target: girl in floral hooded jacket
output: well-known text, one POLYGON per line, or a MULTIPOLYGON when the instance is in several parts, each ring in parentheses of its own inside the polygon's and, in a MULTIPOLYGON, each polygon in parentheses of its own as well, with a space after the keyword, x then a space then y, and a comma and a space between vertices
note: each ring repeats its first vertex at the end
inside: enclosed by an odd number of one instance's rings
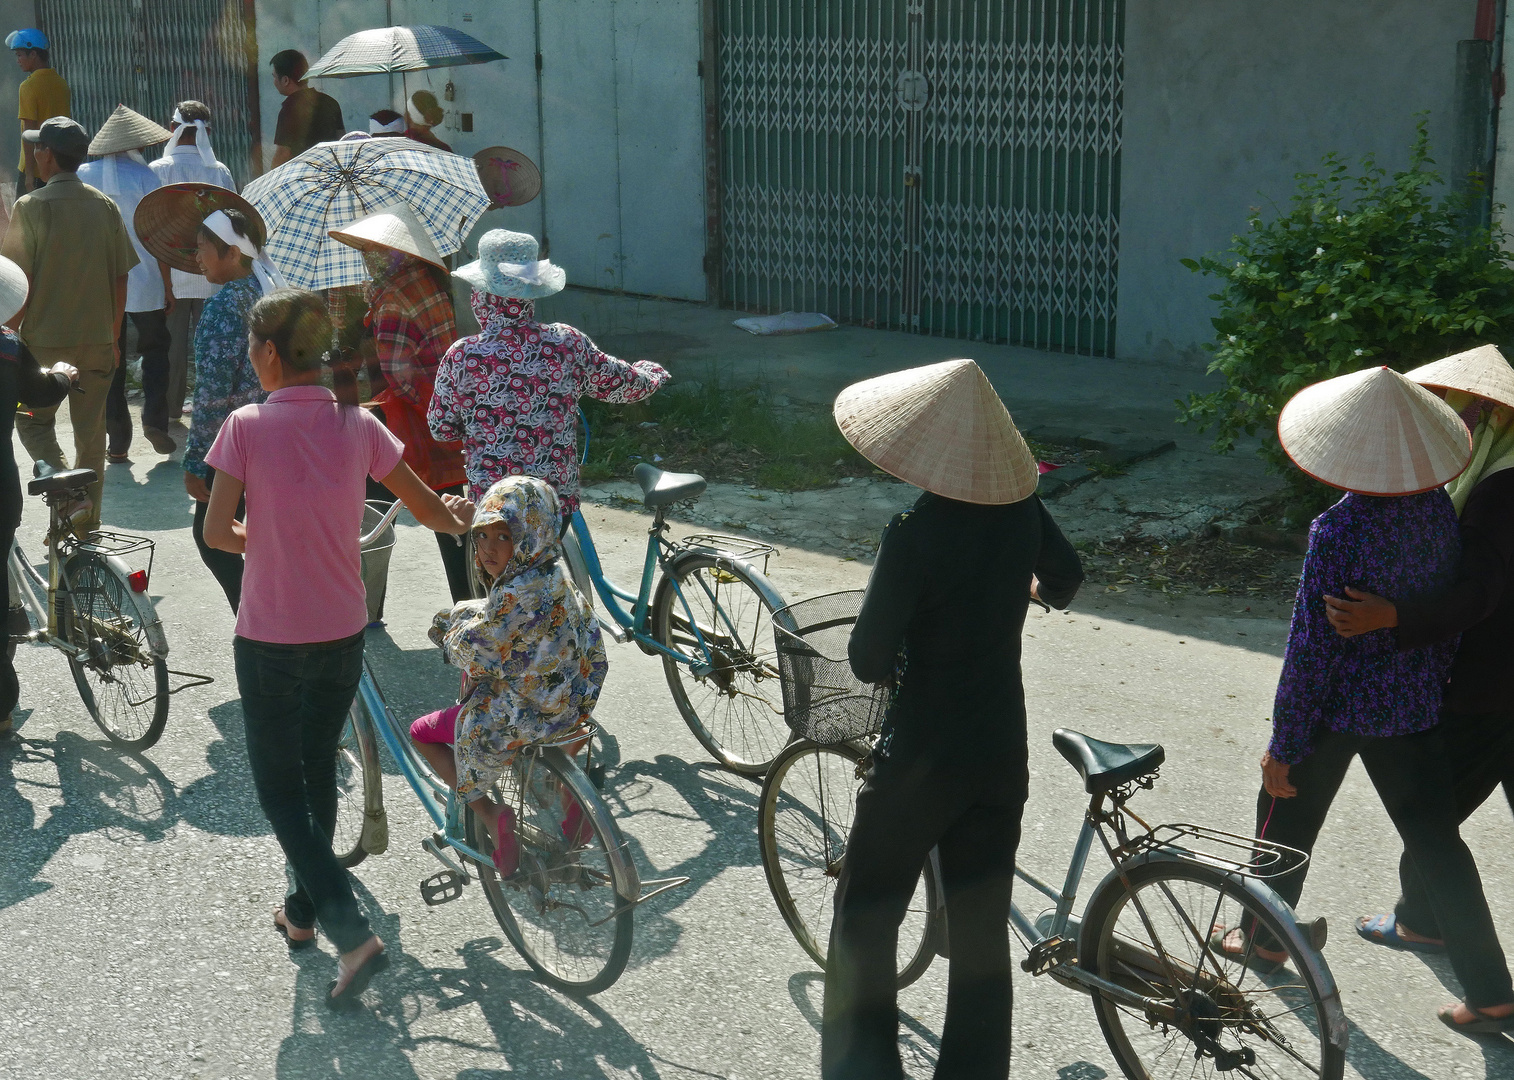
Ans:
MULTIPOLYGON (((560 506, 552 486, 539 478, 516 475, 494 483, 477 505, 472 525, 477 567, 489 586, 487 597, 463 601, 436 616, 429 636, 442 648, 447 661, 463 668, 469 680, 462 699, 456 706, 418 718, 410 730, 418 750, 490 829, 495 841, 494 862, 506 877, 515 870, 513 811, 489 798, 488 790, 524 745, 553 739, 590 719, 608 668, 598 620, 566 571, 559 542, 560 506)), ((579 821, 564 822, 564 831, 571 839, 580 831, 579 821)))

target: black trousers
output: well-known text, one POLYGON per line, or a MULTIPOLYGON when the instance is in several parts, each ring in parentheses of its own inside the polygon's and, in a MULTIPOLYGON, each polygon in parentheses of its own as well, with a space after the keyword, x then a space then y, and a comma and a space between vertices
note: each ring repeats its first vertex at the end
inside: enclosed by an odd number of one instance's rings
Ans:
POLYGON ((127 354, 127 320, 137 328, 139 350, 142 357, 142 379, 144 398, 142 421, 144 427, 165 430, 169 422, 168 407, 169 354, 171 341, 165 311, 126 312, 118 342, 122 354, 107 397, 106 420, 109 453, 124 454, 129 448, 134 433, 126 396, 127 354))
POLYGON ((938 847, 947 911, 950 961, 946 1013, 935 1077, 1004 1080, 1010 1069, 1012 999, 1008 919, 1015 858, 1029 781, 1023 754, 1007 763, 977 762, 964 768, 963 759, 925 760, 897 755, 874 766, 861 790, 838 885, 828 956, 822 1035, 822 1076, 827 1080, 900 1080, 903 1074, 898 1049, 896 962, 898 930, 930 849, 938 847))
MULTIPOLYGON (((1323 731, 1317 737, 1314 752, 1291 768, 1289 778, 1299 793, 1291 799, 1275 799, 1262 790, 1257 803, 1257 836, 1310 853, 1353 758, 1359 756, 1425 885, 1446 937, 1448 956, 1470 1005, 1486 1007, 1514 1001, 1514 991, 1472 854, 1460 837, 1449 759, 1440 726, 1418 734, 1378 738, 1323 731)), ((1269 882, 1281 897, 1296 908, 1308 866, 1269 882)))
MULTIPOLYGON (((8 649, 0 648, 0 720, 12 714, 19 701, 19 682, 8 649)), ((0 611, 8 615, 13 598, 10 594, 8 572, 0 571, 0 611)), ((0 528, 0 553, 8 558, 15 535, 16 526, 0 528)))
MULTIPOLYGON (((1453 713, 1448 711, 1443 714, 1441 726, 1452 776, 1452 789, 1458 825, 1482 806, 1501 783, 1510 805, 1514 810, 1514 712, 1479 714, 1453 713)), ((1424 936, 1441 938, 1440 924, 1426 884, 1412 858, 1405 851, 1400 860, 1401 897, 1395 908, 1395 916, 1402 925, 1424 936)))
MULTIPOLYGON (((244 568, 244 559, 242 555, 210 547, 204 540, 204 525, 209 503, 196 502, 193 516, 192 535, 203 562, 217 580, 223 591, 234 614, 239 610, 244 568)), ((235 516, 239 520, 245 518, 245 497, 239 501, 235 516)), ((215 473, 212 469, 206 487, 213 487, 215 473)))
MULTIPOLYGON (((472 597, 468 566, 469 553, 466 548, 464 537, 441 533, 435 535, 453 603, 472 597)), ((392 505, 398 498, 382 484, 370 477, 367 482, 367 499, 392 505)), ((458 485, 441 490, 438 494, 465 495, 465 485, 458 485)), ((378 614, 382 619, 383 611, 381 602, 378 614)))
POLYGON ((262 642, 237 636, 234 640, 235 668, 243 711, 250 768, 260 804, 285 855, 292 884, 284 904, 288 922, 301 928, 319 924, 340 952, 352 951, 369 938, 371 930, 357 903, 346 873, 330 846, 337 813, 337 747, 362 671, 363 633, 332 642, 290 645, 262 642))

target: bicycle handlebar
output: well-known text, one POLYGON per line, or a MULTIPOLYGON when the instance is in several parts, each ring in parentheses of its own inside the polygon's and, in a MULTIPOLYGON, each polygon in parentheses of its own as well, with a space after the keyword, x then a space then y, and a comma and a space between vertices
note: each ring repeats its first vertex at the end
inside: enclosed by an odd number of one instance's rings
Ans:
POLYGON ((396 499, 371 531, 360 536, 360 548, 369 546, 395 519, 403 504, 396 499))

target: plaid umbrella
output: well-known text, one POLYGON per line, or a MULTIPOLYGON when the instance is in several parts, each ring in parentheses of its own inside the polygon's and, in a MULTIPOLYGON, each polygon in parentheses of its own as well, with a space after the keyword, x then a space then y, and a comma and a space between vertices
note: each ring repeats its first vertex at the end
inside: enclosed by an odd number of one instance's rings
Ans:
POLYGON ((450 27, 434 25, 421 25, 408 27, 389 27, 362 31, 343 38, 308 70, 306 77, 330 77, 341 78, 380 73, 416 71, 444 67, 484 63, 508 58, 474 38, 450 27))
POLYGON ((266 250, 292 283, 318 290, 365 283, 369 277, 360 251, 328 237, 329 230, 344 228, 363 216, 403 202, 418 217, 441 255, 459 250, 468 232, 491 203, 472 160, 403 138, 375 138, 342 142, 320 143, 247 185, 243 193, 264 218, 270 232, 266 250))

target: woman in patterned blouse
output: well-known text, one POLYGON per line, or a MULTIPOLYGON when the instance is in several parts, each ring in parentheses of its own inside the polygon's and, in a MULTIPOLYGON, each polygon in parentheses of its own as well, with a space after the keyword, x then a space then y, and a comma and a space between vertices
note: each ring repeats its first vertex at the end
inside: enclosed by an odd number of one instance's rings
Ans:
POLYGON ((563 269, 537 259, 537 241, 527 234, 495 229, 480 238, 479 260, 454 272, 473 287, 472 308, 483 331, 461 339, 448 350, 439 367, 428 415, 430 430, 439 441, 462 441, 468 483, 479 494, 507 475, 522 474, 543 478, 555 488, 566 520, 579 504, 576 401, 583 394, 610 403, 630 403, 651 395, 671 377, 665 369, 649 360, 630 363, 605 354, 582 332, 568 325, 537 323, 532 300, 557 293, 566 285, 563 269))

